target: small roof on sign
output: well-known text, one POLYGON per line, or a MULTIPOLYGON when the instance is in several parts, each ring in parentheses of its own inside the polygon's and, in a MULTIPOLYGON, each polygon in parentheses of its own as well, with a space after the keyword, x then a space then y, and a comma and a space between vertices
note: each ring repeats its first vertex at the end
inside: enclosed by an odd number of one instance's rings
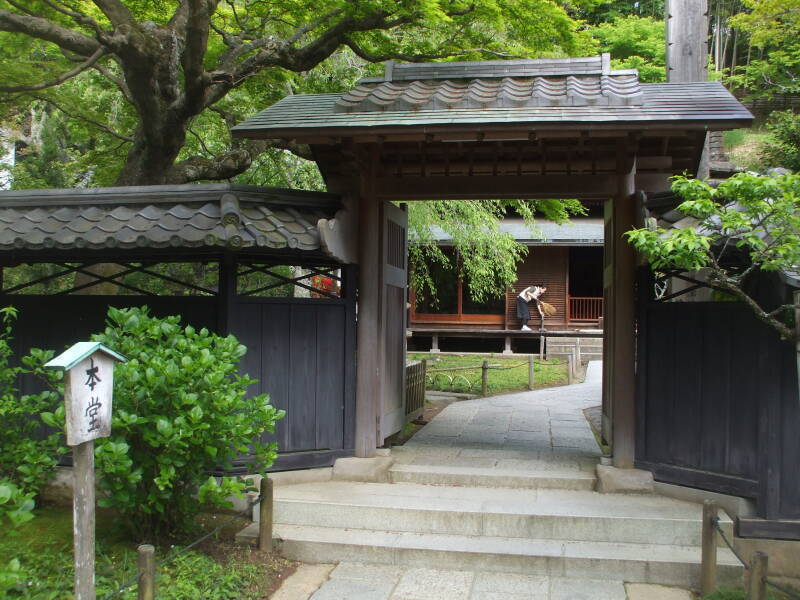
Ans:
POLYGON ((121 362, 128 361, 124 356, 110 349, 99 342, 94 342, 86 341, 77 343, 45 364, 45 368, 58 368, 68 370, 72 368, 84 359, 97 352, 102 352, 114 359, 121 362))

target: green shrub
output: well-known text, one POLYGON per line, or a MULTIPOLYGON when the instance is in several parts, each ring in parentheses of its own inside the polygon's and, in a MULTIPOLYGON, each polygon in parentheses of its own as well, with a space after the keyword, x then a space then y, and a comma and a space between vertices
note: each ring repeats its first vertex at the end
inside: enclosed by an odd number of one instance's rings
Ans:
POLYGON ((800 116, 791 111, 780 111, 771 113, 767 126, 771 138, 764 144, 763 153, 768 166, 781 167, 795 171, 800 171, 800 116))
MULTIPOLYGON (((13 483, 7 480, 0 479, 0 525, 5 531, 6 535, 13 533, 13 529, 33 518, 32 512, 34 505, 32 494, 27 494, 13 483), (9 530, 9 525, 13 528, 9 530)), ((0 562, 0 592, 5 592, 17 585, 22 578, 20 560, 15 557, 6 562, 0 562)))
POLYGON ((37 495, 50 476, 58 461, 58 457, 67 450, 63 445, 63 435, 60 431, 64 410, 57 387, 62 374, 43 370, 43 364, 52 357, 53 352, 32 349, 29 355, 23 357, 21 366, 10 366, 13 351, 10 345, 12 338, 12 323, 17 314, 13 306, 0 309, 0 479, 8 479, 27 493, 37 495), (34 374, 48 383, 52 388, 38 394, 20 396, 18 386, 19 377, 24 374, 34 374), (39 436, 43 421, 58 428, 44 437, 39 436))
POLYGON ((98 441, 95 454, 102 494, 99 502, 120 512, 131 532, 143 539, 155 539, 186 529, 203 503, 228 507, 227 496, 243 494, 248 482, 236 477, 211 478, 208 473, 216 468, 230 468, 234 458, 245 452, 253 456, 252 473, 270 466, 276 457, 276 444, 263 444, 258 440, 264 431, 274 432, 275 423, 284 414, 270 406, 266 394, 245 398, 246 388, 255 381, 237 374, 237 363, 247 350, 233 336, 221 337, 202 329, 180 326, 180 317, 153 318, 146 308, 119 309, 109 308, 107 329, 103 333, 92 337, 130 359, 115 367, 113 420, 110 437, 98 441))

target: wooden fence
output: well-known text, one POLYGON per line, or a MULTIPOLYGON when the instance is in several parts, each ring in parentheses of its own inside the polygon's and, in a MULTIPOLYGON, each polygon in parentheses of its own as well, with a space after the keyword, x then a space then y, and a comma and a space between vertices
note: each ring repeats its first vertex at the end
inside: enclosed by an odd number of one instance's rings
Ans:
POLYGON ((406 422, 412 421, 421 415, 424 407, 425 397, 425 385, 426 379, 427 361, 424 360, 420 361, 406 361, 406 391, 405 406, 406 422))

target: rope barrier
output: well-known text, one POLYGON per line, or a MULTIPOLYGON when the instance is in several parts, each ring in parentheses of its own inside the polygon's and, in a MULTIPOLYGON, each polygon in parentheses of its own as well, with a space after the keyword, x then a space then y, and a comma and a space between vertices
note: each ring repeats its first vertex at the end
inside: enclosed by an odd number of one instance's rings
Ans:
POLYGON ((795 600, 800 600, 800 594, 794 591, 775 583, 768 578, 763 579, 767 585, 781 592, 786 595, 795 600))
MULTIPOLYGON (((725 544, 739 561, 747 572, 750 570, 750 566, 735 549, 720 526, 720 521, 719 517, 715 517, 712 521, 714 526, 725 544)), ((764 577, 764 582, 769 586, 779 591, 794 600, 800 600, 800 593, 797 592, 776 583, 767 577, 764 577)))
POLYGON ((745 560, 740 556, 726 536, 719 524, 720 520, 718 516, 713 519, 713 523, 717 531, 720 535, 726 545, 740 562, 746 570, 749 570, 749 566, 745 560))
MULTIPOLYGON (((250 513, 253 507, 261 502, 260 495, 248 503, 247 508, 234 515, 211 531, 190 543, 169 554, 156 563, 156 567, 160 567, 170 563, 177 558, 211 537, 235 521, 250 513)), ((138 573, 124 582, 117 590, 110 593, 103 597, 103 600, 110 600, 129 590, 133 585, 138 583, 140 576, 138 573)))

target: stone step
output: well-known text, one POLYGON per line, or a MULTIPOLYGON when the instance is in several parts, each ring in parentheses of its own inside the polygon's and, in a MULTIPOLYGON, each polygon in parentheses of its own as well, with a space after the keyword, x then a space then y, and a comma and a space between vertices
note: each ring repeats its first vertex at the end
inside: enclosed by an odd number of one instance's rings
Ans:
POLYGON ((528 471, 512 470, 505 471, 493 468, 450 467, 433 465, 397 464, 391 468, 389 473, 391 481, 395 483, 413 483, 427 485, 442 485, 501 488, 593 490, 596 483, 596 476, 591 472, 586 471, 532 470, 528 471))
MULTIPOLYGON (((612 495, 581 491, 440 487, 411 484, 382 484, 335 481, 282 487, 276 491, 274 519, 276 523, 301 526, 322 527, 335 523, 337 527, 351 529, 475 536, 659 545, 699 546, 701 539, 701 506, 657 496, 612 495)), ((732 534, 731 522, 726 520, 727 533, 732 534)))
MULTIPOLYGON (((433 564, 439 569, 473 570, 559 577, 596 578, 698 588, 699 582, 700 548, 681 546, 562 541, 543 539, 532 539, 397 532, 277 524, 274 531, 279 541, 277 547, 284 556, 294 560, 310 562, 337 562, 344 561, 430 568, 433 564)), ((718 553, 718 581, 720 585, 735 585, 741 581, 742 569, 730 551, 721 549, 718 553)))

